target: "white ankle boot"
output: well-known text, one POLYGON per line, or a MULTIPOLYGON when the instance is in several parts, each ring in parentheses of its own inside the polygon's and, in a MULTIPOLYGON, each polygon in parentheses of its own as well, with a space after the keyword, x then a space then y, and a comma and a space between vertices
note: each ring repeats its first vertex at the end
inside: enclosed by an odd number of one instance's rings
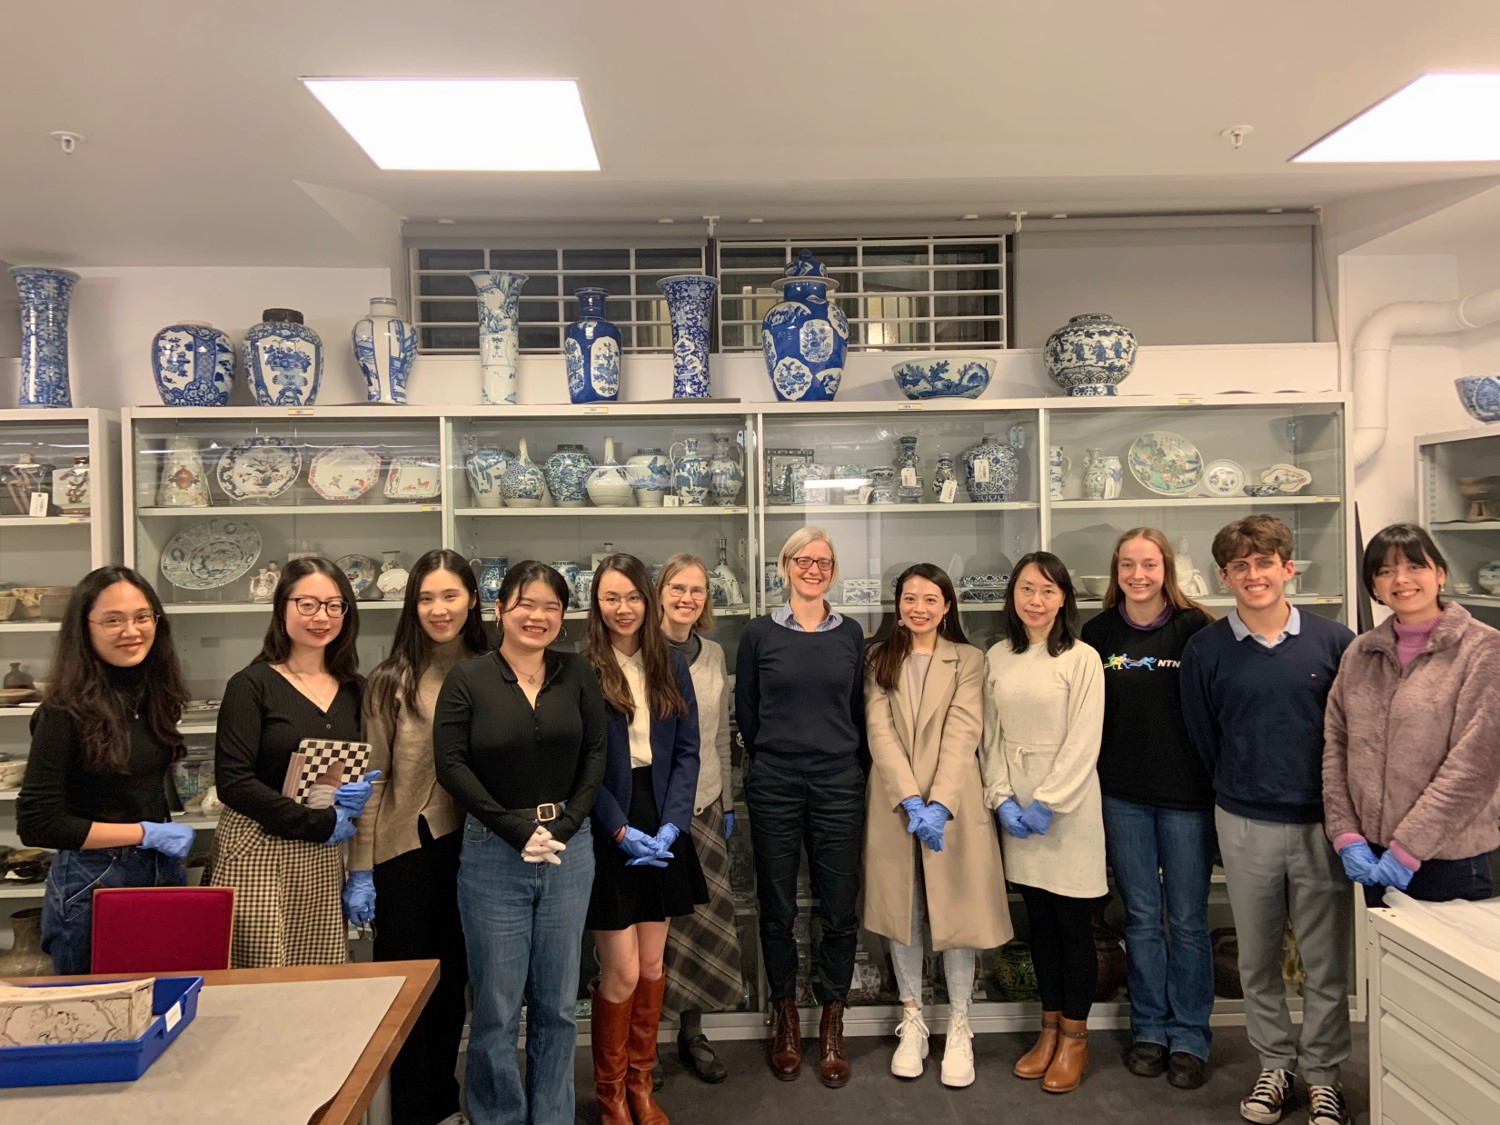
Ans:
POLYGON ((903 1006, 901 1021, 896 1030, 899 1041, 892 1058, 891 1070, 894 1075, 905 1078, 917 1078, 923 1073, 923 1061, 929 1053, 929 1031, 922 1017, 920 1009, 903 1006))
POLYGON ((940 1075, 943 1084, 952 1087, 966 1087, 975 1081, 974 1059, 972 1044, 972 1032, 965 1013, 950 1013, 940 1075))

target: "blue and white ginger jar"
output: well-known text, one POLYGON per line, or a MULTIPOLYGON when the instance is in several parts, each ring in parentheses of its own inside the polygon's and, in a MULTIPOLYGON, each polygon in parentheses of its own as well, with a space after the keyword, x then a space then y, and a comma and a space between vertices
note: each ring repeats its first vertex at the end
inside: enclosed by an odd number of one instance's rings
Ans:
POLYGON ((780 401, 833 401, 840 384, 847 350, 848 322, 844 313, 827 296, 838 284, 828 276, 825 266, 803 248, 786 267, 785 275, 772 284, 782 290, 782 299, 763 318, 762 337, 764 357, 774 392, 780 401))
POLYGON ((1104 314, 1084 314, 1069 318, 1068 323, 1050 334, 1044 350, 1044 361, 1050 376, 1069 396, 1082 397, 1114 396, 1118 385, 1130 374, 1136 360, 1137 344, 1133 332, 1104 314))
POLYGON ((718 283, 716 279, 704 275, 686 274, 662 278, 656 283, 667 300, 673 338, 673 357, 674 361, 673 398, 710 398, 708 327, 718 283))
POLYGON ((369 313, 352 327, 352 339, 355 355, 367 386, 367 401, 371 403, 403 404, 407 402, 406 385, 417 350, 417 335, 413 326, 399 317, 396 302, 393 298, 378 297, 370 299, 369 313))
POLYGON ((591 458, 584 446, 578 444, 560 443, 553 454, 546 459, 543 466, 543 474, 554 504, 561 507, 580 507, 588 505, 588 498, 586 489, 588 478, 594 466, 591 458))
POLYGON ((234 360, 233 346, 228 335, 204 322, 182 321, 158 331, 153 339, 151 356, 154 381, 164 405, 178 407, 220 407, 228 404, 232 387, 234 360))
POLYGON ((502 498, 501 488, 505 472, 516 456, 508 451, 491 447, 481 447, 465 458, 464 467, 474 506, 496 508, 500 507, 502 498))
POLYGON ((18 407, 66 408, 72 406, 68 354, 68 323, 71 295, 80 276, 66 269, 31 266, 10 268, 20 299, 21 327, 21 374, 18 398, 18 407))
POLYGON ((244 345, 244 367, 251 391, 257 403, 266 406, 305 406, 315 403, 323 371, 323 344, 317 333, 303 323, 302 312, 290 309, 266 309, 261 322, 251 327, 246 334, 244 345))
POLYGON ((1007 501, 1012 497, 1019 483, 1021 466, 1018 451, 1024 447, 1024 428, 1017 425, 1010 427, 1005 444, 993 436, 985 436, 979 445, 969 448, 963 455, 965 488, 974 503, 1007 501), (982 462, 987 466, 988 481, 976 481, 976 465, 982 462))
POLYGON ((605 317, 605 304, 608 294, 604 288, 586 287, 574 291, 580 305, 579 318, 565 327, 564 355, 570 399, 574 404, 618 400, 620 381, 621 336, 619 329, 605 317))
POLYGON ((526 441, 523 437, 519 442, 519 454, 507 467, 502 482, 502 496, 507 507, 537 507, 541 505, 545 489, 543 473, 530 459, 526 441))
POLYGON ((654 448, 640 449, 626 461, 625 468, 638 504, 643 507, 658 507, 663 505, 663 498, 672 483, 671 461, 663 449, 654 448))

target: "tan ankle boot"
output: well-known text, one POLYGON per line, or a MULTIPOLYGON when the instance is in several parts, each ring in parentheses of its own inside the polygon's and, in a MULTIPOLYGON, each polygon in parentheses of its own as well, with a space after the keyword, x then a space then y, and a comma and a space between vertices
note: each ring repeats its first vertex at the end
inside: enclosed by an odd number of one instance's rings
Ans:
POLYGON ((1086 1021, 1077 1021, 1064 1018, 1060 1020, 1060 1035, 1056 1053, 1043 1078, 1043 1089, 1050 1093, 1065 1093, 1074 1090, 1080 1085, 1083 1074, 1088 1065, 1087 1026, 1086 1021))
POLYGON ((1036 1044, 1014 1065, 1013 1072, 1016 1076, 1026 1079, 1040 1079, 1047 1071, 1057 1050, 1059 1030, 1060 1011, 1043 1011, 1041 1029, 1036 1044))

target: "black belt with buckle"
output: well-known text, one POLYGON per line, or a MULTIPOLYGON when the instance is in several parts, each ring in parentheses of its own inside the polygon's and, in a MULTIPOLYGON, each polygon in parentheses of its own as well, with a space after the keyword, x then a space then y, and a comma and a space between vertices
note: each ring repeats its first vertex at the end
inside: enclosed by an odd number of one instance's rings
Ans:
POLYGON ((565 808, 565 802, 546 802, 535 807, 533 819, 535 823, 541 824, 557 820, 565 808))

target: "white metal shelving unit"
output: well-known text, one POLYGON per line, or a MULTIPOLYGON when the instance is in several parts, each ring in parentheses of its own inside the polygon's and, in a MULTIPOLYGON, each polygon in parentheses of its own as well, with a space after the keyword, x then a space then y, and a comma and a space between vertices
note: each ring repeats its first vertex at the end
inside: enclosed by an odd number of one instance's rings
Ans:
MULTIPOLYGON (((1467 519, 1470 504, 1459 491, 1458 478, 1493 476, 1500 485, 1500 426, 1479 427, 1420 436, 1415 439, 1418 510, 1418 522, 1429 532, 1449 563, 1444 597, 1465 606, 1481 620, 1500 628, 1500 596, 1487 593, 1478 583, 1477 572, 1487 562, 1500 561, 1500 518, 1467 519), (1455 592, 1455 584, 1469 584, 1469 592, 1455 592)), ((1500 513, 1500 486, 1489 509, 1500 513)))

